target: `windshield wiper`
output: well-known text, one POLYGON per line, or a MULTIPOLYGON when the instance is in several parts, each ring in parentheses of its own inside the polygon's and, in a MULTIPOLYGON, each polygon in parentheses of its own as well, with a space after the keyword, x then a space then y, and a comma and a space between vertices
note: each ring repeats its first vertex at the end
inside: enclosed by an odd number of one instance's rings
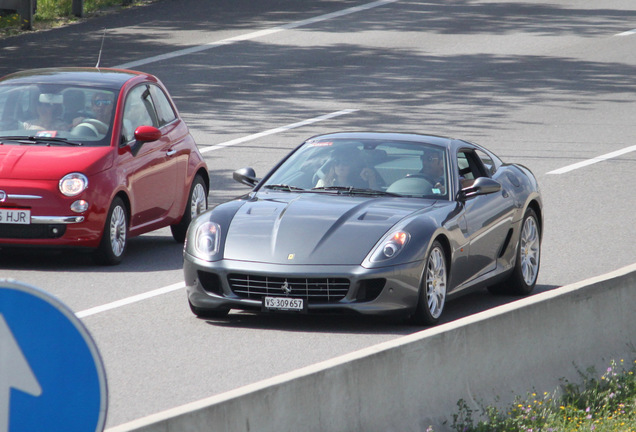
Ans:
POLYGON ((270 185, 265 185, 264 187, 268 189, 278 190, 289 191, 289 192, 296 191, 305 191, 307 190, 296 186, 293 186, 285 184, 272 184, 270 185))
POLYGON ((80 142, 71 141, 66 138, 55 137, 37 136, 1 136, 0 140, 14 141, 26 144, 37 143, 45 143, 49 144, 54 143, 64 144, 76 146, 83 146, 84 144, 80 142))
POLYGON ((311 190, 314 191, 334 191, 340 194, 346 193, 347 194, 373 195, 374 196, 386 196, 401 197, 402 195, 394 193, 373 189, 365 188, 358 188, 347 186, 330 186, 326 187, 316 187, 311 190))

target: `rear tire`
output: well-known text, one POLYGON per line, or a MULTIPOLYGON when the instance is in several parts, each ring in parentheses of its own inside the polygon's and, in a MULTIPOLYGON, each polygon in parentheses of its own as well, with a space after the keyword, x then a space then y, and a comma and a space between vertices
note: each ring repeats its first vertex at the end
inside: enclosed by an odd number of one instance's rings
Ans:
POLYGON ((521 231, 519 239, 514 268, 508 279, 498 284, 488 287, 489 291, 494 294, 527 295, 531 293, 535 286, 537 281, 540 264, 541 234, 537 216, 534 210, 530 208, 526 211, 521 227, 521 231))
POLYGON ((127 209, 122 199, 117 196, 113 201, 107 215, 106 221, 100 244, 94 254, 94 258, 97 263, 103 265, 116 265, 121 263, 127 244, 129 223, 127 209))
POLYGON ((437 324, 442 314, 445 304, 448 278, 447 263, 444 249, 439 241, 435 241, 432 246, 426 259, 426 263, 419 293, 419 300, 415 311, 410 320, 412 324, 421 325, 432 325, 437 324))
POLYGON ((175 225, 171 225, 171 230, 173 237, 178 243, 184 243, 187 231, 189 225, 194 218, 205 211, 208 205, 208 190, 203 179, 200 175, 196 175, 193 181, 184 213, 179 223, 175 225))

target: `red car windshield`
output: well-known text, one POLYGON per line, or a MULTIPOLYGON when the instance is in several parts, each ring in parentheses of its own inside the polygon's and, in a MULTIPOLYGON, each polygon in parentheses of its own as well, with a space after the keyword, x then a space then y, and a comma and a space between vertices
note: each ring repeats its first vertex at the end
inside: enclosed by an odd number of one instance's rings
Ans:
POLYGON ((0 139, 12 139, 32 137, 64 139, 88 145, 109 145, 112 129, 114 110, 117 94, 114 90, 82 86, 67 86, 59 84, 26 84, 12 85, 0 85, 0 139))

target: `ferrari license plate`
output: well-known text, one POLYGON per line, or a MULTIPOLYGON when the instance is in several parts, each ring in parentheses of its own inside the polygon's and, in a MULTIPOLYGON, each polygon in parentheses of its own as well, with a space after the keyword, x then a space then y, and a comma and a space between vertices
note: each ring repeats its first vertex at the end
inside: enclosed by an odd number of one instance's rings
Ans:
POLYGON ((30 224, 31 220, 30 210, 22 209, 0 209, 0 224, 30 224))
POLYGON ((263 301, 263 306, 265 310, 290 311, 302 312, 304 309, 304 303, 303 299, 296 298, 278 297, 265 297, 263 301))

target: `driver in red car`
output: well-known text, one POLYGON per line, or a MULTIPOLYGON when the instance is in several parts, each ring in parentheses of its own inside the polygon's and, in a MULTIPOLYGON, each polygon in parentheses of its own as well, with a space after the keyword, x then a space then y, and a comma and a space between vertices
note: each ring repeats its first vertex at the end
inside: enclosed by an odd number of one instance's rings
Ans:
POLYGON ((93 95, 91 103, 94 116, 90 118, 79 117, 73 120, 73 127, 83 124, 95 129, 94 131, 97 136, 104 135, 107 133, 111 117, 113 106, 113 96, 105 92, 101 92, 93 95))

